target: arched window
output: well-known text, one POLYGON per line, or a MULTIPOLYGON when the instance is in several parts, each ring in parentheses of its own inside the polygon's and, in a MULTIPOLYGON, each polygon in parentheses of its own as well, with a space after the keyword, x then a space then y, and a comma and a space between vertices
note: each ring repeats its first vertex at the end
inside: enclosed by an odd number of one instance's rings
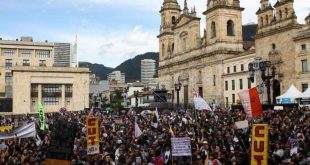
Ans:
POLYGON ((231 20, 230 19, 227 23, 227 35, 230 36, 234 36, 235 35, 234 32, 234 22, 231 20))
POLYGON ((176 22, 176 17, 174 16, 172 16, 172 24, 175 24, 176 22))
POLYGON ((272 50, 275 50, 276 48, 276 46, 273 42, 272 46, 272 50))
POLYGON ((215 22, 212 22, 211 27, 211 38, 217 37, 216 36, 216 26, 215 22))
POLYGON ((266 24, 270 23, 269 22, 269 18, 267 14, 265 18, 266 24))
POLYGON ((282 12, 283 11, 279 10, 279 16, 281 20, 282 18, 282 12))
POLYGON ((263 24, 264 20, 263 22, 263 17, 260 18, 260 22, 261 26, 265 25, 263 24))
POLYGON ((172 43, 172 54, 174 51, 174 43, 172 43))
POLYGON ((285 18, 288 18, 288 10, 289 9, 285 8, 285 18))
POLYGON ((166 45, 162 44, 162 55, 164 58, 165 54, 165 46, 166 45))

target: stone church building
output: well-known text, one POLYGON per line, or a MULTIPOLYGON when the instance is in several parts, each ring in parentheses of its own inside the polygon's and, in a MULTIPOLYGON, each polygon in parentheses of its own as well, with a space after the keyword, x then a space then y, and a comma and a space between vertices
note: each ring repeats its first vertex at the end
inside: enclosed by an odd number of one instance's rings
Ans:
MULTIPOLYGON (((160 10, 161 22, 159 38, 159 46, 160 58, 158 74, 160 84, 165 86, 171 95, 172 102, 176 103, 176 98, 175 83, 182 83, 179 94, 180 103, 186 105, 192 104, 192 93, 195 91, 205 98, 208 102, 223 106, 228 106, 237 102, 238 98, 238 92, 262 84, 259 74, 256 74, 255 81, 251 82, 248 77, 248 64, 259 58, 265 60, 271 61, 272 66, 276 67, 276 74, 271 83, 271 95, 273 99, 284 92, 292 83, 302 91, 307 88, 310 81, 310 74, 308 71, 308 64, 310 60, 310 15, 305 19, 307 24, 298 24, 293 5, 294 0, 280 0, 272 6, 268 0, 261 0, 261 5, 256 13, 258 22, 256 33, 251 41, 244 40, 242 27, 242 11, 245 9, 240 6, 240 0, 208 0, 206 12, 204 12, 206 24, 203 35, 201 37, 200 22, 201 18, 197 17, 194 7, 190 11, 186 0, 182 9, 176 0, 164 0, 160 10)), ((263 92, 262 99, 266 101, 266 92, 263 92)), ((262 91, 266 91, 266 87, 264 86, 262 91)))

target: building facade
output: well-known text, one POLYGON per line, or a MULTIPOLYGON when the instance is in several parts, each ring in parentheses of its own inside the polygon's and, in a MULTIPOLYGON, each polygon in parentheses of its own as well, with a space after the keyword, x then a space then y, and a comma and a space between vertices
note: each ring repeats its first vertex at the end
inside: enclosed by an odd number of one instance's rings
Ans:
POLYGON ((1 79, 0 97, 5 98, 12 98, 12 79, 13 77, 12 72, 12 68, 16 66, 53 66, 54 60, 54 44, 47 42, 33 42, 32 37, 21 37, 21 39, 11 40, 0 40, 0 63, 1 79))
POLYGON ((68 110, 73 111, 77 111, 82 110, 85 108, 89 108, 89 70, 86 68, 79 68, 57 67, 35 67, 17 66, 13 68, 13 114, 38 113, 38 102, 41 102, 43 104, 45 112, 57 112, 60 108, 64 107, 68 110))
POLYGON ((120 72, 121 71, 114 71, 110 73, 109 73, 107 78, 108 78, 109 81, 116 81, 118 83, 124 84, 125 82, 125 74, 120 72))
MULTIPOLYGON (((300 51, 301 45, 306 44, 305 36, 297 37, 301 32, 309 28, 308 24, 298 24, 293 5, 293 1, 289 0, 280 0, 272 7, 268 0, 262 0, 260 8, 257 12, 258 22, 258 28, 255 37, 255 45, 247 47, 248 41, 243 40, 242 23, 242 8, 239 0, 208 0, 206 12, 204 12, 206 24, 203 36, 200 36, 200 19, 196 15, 195 7, 190 12, 186 0, 182 10, 176 0, 164 0, 160 12, 161 21, 160 32, 158 36, 160 57, 159 68, 159 84, 164 85, 173 95, 177 94, 174 90, 176 82, 182 84, 180 92, 180 102, 185 105, 192 103, 192 92, 197 91, 208 101, 223 106, 236 102, 238 98, 237 93, 242 90, 248 87, 248 64, 258 57, 264 60, 271 61, 271 64, 277 68, 276 76, 272 81, 272 98, 276 97, 286 90, 292 84, 300 87, 302 86, 306 87, 304 78, 309 76, 303 72, 302 78, 304 82, 298 82, 296 78, 298 74, 297 69, 300 63, 306 64, 304 55, 301 60, 296 58, 296 50, 300 51), (303 85, 295 83, 302 83, 303 85)), ((264 84, 259 73, 256 73, 255 82, 249 85, 252 87, 264 84)), ((263 92, 261 100, 266 101, 266 92, 263 92)), ((307 17, 306 21, 310 22, 310 17, 307 17)), ((173 101, 176 102, 176 95, 173 101)))
POLYGON ((143 84, 148 85, 150 83, 155 83, 155 79, 154 77, 156 73, 156 61, 151 59, 143 59, 145 60, 141 60, 141 81, 143 84))

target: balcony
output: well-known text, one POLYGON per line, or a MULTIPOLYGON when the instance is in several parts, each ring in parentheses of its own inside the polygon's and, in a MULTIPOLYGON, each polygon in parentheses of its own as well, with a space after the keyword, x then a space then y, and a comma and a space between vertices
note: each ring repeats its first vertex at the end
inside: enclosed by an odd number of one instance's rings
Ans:
POLYGON ((61 97, 61 92, 60 91, 58 92, 44 92, 43 90, 42 95, 44 97, 61 97))
POLYGON ((30 66, 30 63, 23 63, 23 66, 30 66))

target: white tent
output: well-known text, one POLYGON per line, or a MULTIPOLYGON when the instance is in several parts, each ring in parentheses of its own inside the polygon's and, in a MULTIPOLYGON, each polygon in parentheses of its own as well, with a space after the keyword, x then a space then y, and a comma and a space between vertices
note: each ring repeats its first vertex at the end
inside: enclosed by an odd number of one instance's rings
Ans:
POLYGON ((309 87, 306 91, 299 95, 298 96, 297 98, 299 103, 299 106, 303 107, 306 106, 310 107, 310 89, 309 87))
POLYGON ((296 103, 295 99, 300 95, 303 94, 293 85, 290 86, 290 87, 283 95, 276 97, 277 103, 283 104, 288 103, 288 104, 291 103, 296 103))
POLYGON ((297 96, 297 98, 310 98, 310 89, 309 87, 306 91, 297 96))

